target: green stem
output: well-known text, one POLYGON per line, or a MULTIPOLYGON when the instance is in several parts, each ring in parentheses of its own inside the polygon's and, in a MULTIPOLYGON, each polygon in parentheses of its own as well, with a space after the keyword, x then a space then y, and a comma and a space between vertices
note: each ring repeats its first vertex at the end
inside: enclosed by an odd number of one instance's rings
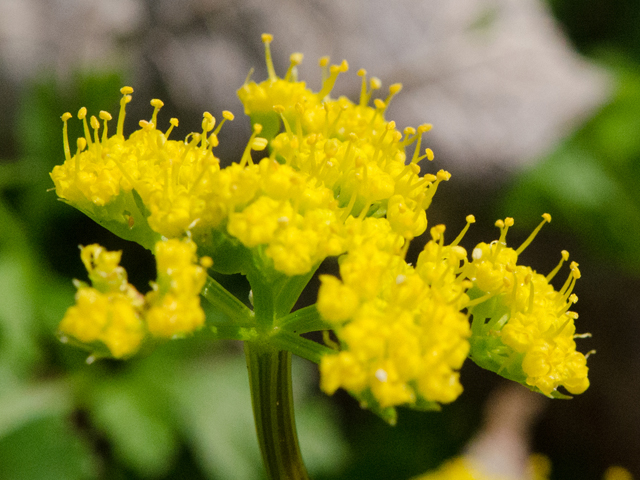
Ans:
POLYGON ((309 478, 306 471, 299 448, 295 424, 291 383, 291 352, 284 350, 280 350, 266 343, 260 342, 245 342, 245 352, 249 375, 254 416, 258 439, 264 464, 269 478, 275 480, 283 479, 304 480, 309 478))
POLYGON ((206 282, 201 294, 205 299, 215 307, 216 311, 221 313, 227 317, 234 324, 240 325, 255 324, 254 313, 238 299, 215 280, 208 275, 206 282))

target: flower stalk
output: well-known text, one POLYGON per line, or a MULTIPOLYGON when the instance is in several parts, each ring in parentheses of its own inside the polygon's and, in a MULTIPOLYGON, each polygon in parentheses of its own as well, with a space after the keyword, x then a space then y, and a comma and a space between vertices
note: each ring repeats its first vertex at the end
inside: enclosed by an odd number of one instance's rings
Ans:
POLYGON ((265 468, 270 479, 284 479, 301 480, 309 478, 300 452, 295 423, 292 392, 291 373, 291 352, 275 348, 268 343, 256 341, 244 343, 245 352, 249 376, 253 410, 259 444, 265 468))

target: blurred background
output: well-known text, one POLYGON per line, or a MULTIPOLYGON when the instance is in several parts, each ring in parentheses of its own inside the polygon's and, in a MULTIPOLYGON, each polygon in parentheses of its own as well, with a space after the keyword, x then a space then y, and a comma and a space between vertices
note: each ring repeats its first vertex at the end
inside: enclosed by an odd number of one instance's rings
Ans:
MULTIPOLYGON (((569 402, 517 394, 523 412, 531 412, 531 427, 518 433, 525 449, 545 454, 552 461, 551 479, 599 479, 609 465, 623 465, 640 479, 640 313, 640 29, 640 3, 634 0, 395 0, 275 0, 0 0, 0 395, 0 479, 259 479, 263 476, 252 418, 246 370, 240 344, 212 344, 200 336, 170 343, 126 362, 102 360, 87 366, 85 352, 57 342, 56 326, 73 300, 72 278, 85 278, 76 246, 98 242, 110 249, 120 249, 132 282, 144 292, 155 275, 152 256, 138 246, 122 241, 56 199, 48 173, 63 157, 60 114, 86 106, 90 112, 116 111, 120 86, 131 85, 135 90, 125 129, 135 129, 138 119, 151 117, 150 98, 164 100, 160 123, 179 117, 178 137, 199 129, 203 111, 232 110, 237 119, 223 128, 216 154, 225 162, 237 161, 248 136, 249 123, 235 94, 253 66, 255 81, 266 78, 260 33, 274 33, 273 53, 277 72, 284 74, 291 52, 305 53, 299 76, 316 90, 320 84, 319 56, 349 60, 351 71, 340 77, 333 94, 359 95, 358 68, 383 80, 382 98, 389 84, 402 81, 404 88, 387 113, 401 127, 429 122, 435 127, 424 139, 437 155, 426 171, 444 168, 454 173, 452 180, 441 186, 429 211, 429 224, 446 223, 449 232, 458 232, 470 212, 478 220, 463 242, 466 248, 496 238, 495 219, 515 216, 509 244, 519 245, 547 211, 553 218, 521 258, 543 274, 555 267, 563 248, 581 265, 577 329, 594 335, 578 342, 580 351, 597 350, 589 359, 591 388, 569 402)), ((319 392, 315 366, 302 361, 294 363, 296 410, 302 452, 313 479, 402 479, 423 473, 462 451, 507 406, 493 397, 506 388, 499 378, 467 362, 462 370, 463 396, 437 414, 401 409, 397 427, 388 426, 341 391, 331 398, 319 392), (486 402, 495 408, 482 423, 486 402)), ((240 296, 246 295, 246 284, 233 277, 225 283, 240 296)), ((408 256, 416 257, 426 239, 418 238, 408 256)), ((79 122, 70 122, 70 138, 80 135, 79 122)), ((306 301, 313 302, 316 283, 311 282, 306 301)))

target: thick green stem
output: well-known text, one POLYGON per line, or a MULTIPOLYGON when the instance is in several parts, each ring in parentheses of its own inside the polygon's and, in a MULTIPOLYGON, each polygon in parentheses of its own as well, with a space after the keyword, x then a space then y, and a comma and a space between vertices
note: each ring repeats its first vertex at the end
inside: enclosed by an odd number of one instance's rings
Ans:
POLYGON ((259 341, 257 342, 245 342, 245 352, 249 375, 254 416, 258 439, 264 464, 269 478, 273 480, 286 479, 309 479, 300 453, 295 424, 291 383, 291 353, 259 341))

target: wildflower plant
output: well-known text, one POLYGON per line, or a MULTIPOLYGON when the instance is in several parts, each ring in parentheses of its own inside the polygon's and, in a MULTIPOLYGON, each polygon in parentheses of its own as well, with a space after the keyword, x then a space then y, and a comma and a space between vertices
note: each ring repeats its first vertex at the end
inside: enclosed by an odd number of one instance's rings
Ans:
POLYGON ((153 99, 151 119, 139 121, 139 129, 125 139, 124 122, 133 89, 124 86, 114 133, 109 112, 90 117, 84 108, 77 114, 85 129, 73 154, 66 132, 71 113, 62 115, 65 161, 51 172, 57 196, 122 238, 134 241, 155 253, 159 275, 144 296, 128 283, 118 252, 110 252, 95 244, 81 248, 81 259, 87 268, 90 284, 77 281, 76 304, 68 310, 59 327, 60 338, 90 348, 93 358, 104 356, 127 359, 152 339, 175 339, 207 329, 217 338, 244 341, 258 438, 270 478, 307 478, 297 442, 292 406, 290 362, 292 353, 319 364, 322 390, 331 395, 341 387, 389 423, 396 423, 396 406, 433 410, 456 399, 463 392, 458 373, 467 356, 479 365, 550 397, 565 397, 560 387, 575 395, 588 389, 586 356, 576 350, 572 289, 581 272, 573 262, 566 284, 558 291, 549 283, 569 255, 564 251, 559 266, 546 277, 517 262, 520 254, 551 216, 544 214, 542 223, 517 250, 507 246, 506 235, 514 219, 498 220, 499 239, 477 245, 470 254, 459 244, 475 217, 468 215, 466 228, 447 244, 444 224, 429 228, 430 238, 414 266, 404 260, 410 241, 428 230, 426 212, 439 185, 451 177, 445 170, 421 175, 423 160, 433 161, 433 152, 420 146, 429 124, 399 131, 394 122, 385 120, 385 110, 402 85, 392 84, 385 99, 372 98, 382 83, 361 70, 362 86, 359 102, 330 96, 337 77, 348 69, 347 61, 330 66, 328 57, 320 60, 324 79, 317 93, 298 80, 296 68, 303 56, 295 52, 284 78, 276 75, 270 55, 271 35, 264 34, 268 78, 258 84, 248 78, 238 92, 254 130, 239 160, 224 168, 215 154, 220 128, 235 115, 225 111, 220 122, 205 111, 201 131, 174 140, 178 119, 170 119, 166 128, 160 129, 161 100, 153 99), (338 256, 340 276, 322 275, 316 304, 292 312, 295 303, 322 260, 338 256), (251 285, 251 308, 208 275, 209 271, 244 274, 251 285), (219 313, 207 320, 200 303, 202 297, 219 313), (324 331, 324 343, 313 342, 303 334, 324 331), (261 160, 254 160, 253 152, 263 152, 261 160))

